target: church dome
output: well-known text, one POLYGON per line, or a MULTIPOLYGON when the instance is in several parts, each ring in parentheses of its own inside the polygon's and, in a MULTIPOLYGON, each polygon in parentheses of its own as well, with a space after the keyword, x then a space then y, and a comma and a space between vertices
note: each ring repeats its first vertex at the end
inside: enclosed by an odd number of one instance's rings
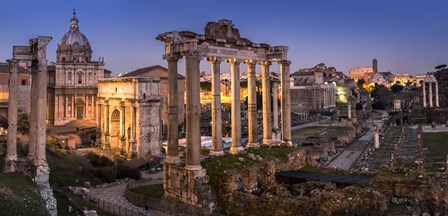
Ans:
POLYGON ((76 44, 80 46, 84 46, 89 45, 89 42, 86 36, 79 31, 79 27, 78 24, 79 22, 74 13, 74 15, 72 19, 70 21, 70 29, 61 39, 59 44, 74 45, 76 44))

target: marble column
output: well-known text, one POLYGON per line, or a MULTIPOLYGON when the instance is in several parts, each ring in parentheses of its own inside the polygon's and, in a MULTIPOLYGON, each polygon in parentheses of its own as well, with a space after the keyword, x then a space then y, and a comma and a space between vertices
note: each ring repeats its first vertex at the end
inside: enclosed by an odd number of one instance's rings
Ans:
POLYGON ((282 143, 283 143, 288 146, 292 145, 291 138, 291 115, 290 92, 290 63, 292 63, 288 60, 279 61, 280 68, 281 84, 281 119, 282 143))
POLYGON ((167 144, 167 149, 165 163, 174 164, 180 164, 180 160, 178 148, 179 133, 178 120, 178 109, 179 111, 178 102, 178 64, 178 60, 180 59, 180 55, 165 55, 163 59, 166 59, 168 63, 168 110, 168 119, 167 144))
POLYGON ((126 116, 126 106, 125 101, 121 101, 120 104, 122 117, 121 134, 121 146, 119 146, 120 149, 124 149, 126 146, 126 126, 125 122, 126 116))
POLYGON ((8 61, 10 68, 10 72, 8 88, 9 88, 8 107, 8 123, 7 146, 6 165, 5 172, 15 172, 15 162, 17 159, 17 125, 18 93, 18 69, 19 71, 18 61, 13 59, 8 61))
POLYGON ((426 101, 427 101, 426 98, 426 90, 425 87, 426 89, 425 84, 424 80, 422 84, 423 96, 423 107, 426 107, 427 106, 426 101))
POLYGON ((267 61, 262 61, 264 62, 260 62, 262 75, 262 97, 263 125, 263 145, 270 145, 272 141, 271 114, 271 93, 270 80, 269 67, 271 63, 267 61))
POLYGON ((36 124, 37 128, 36 132, 37 136, 36 143, 36 156, 35 165, 41 169, 43 168, 45 171, 48 166, 46 159, 46 117, 47 95, 47 69, 46 48, 47 44, 51 41, 52 37, 43 37, 39 36, 37 39, 37 55, 39 72, 38 75, 37 100, 37 115, 36 124))
POLYGON ((101 134, 103 129, 102 126, 102 117, 101 119, 102 113, 101 115, 102 111, 102 103, 99 99, 98 101, 97 104, 97 117, 98 115, 97 122, 97 144, 100 144, 101 142, 101 134))
POLYGON ((432 87, 432 82, 429 82, 429 101, 430 107, 433 107, 433 102, 432 87))
POLYGON ((215 57, 209 57, 208 60, 211 64, 212 86, 212 147, 209 155, 216 156, 220 156, 224 155, 222 139, 222 121, 221 108, 220 85, 220 66, 221 60, 215 57))
POLYGON ((134 100, 131 105, 132 109, 131 126, 131 134, 130 145, 128 151, 128 157, 131 157, 132 155, 132 153, 136 152, 136 142, 137 144, 136 135, 136 129, 137 125, 136 120, 136 103, 134 100))
POLYGON ((380 147, 379 138, 379 131, 378 126, 375 125, 374 134, 374 148, 377 149, 380 147))
POLYGON ((60 116, 59 107, 60 107, 59 102, 59 94, 55 94, 55 102, 54 106, 55 116, 55 121, 59 121, 60 116))
POLYGON ((230 58, 226 61, 231 65, 231 102, 232 100, 231 109, 231 124, 232 130, 231 128, 232 141, 229 153, 232 154, 238 154, 244 151, 243 147, 241 145, 241 109, 240 86, 240 72, 239 67, 240 63, 237 59, 230 58))
POLYGON ((439 100, 438 87, 438 83, 436 80, 435 85, 435 90, 436 98, 435 99, 436 107, 439 107, 439 100))
POLYGON ((247 67, 247 76, 248 98, 248 140, 247 147, 256 147, 259 145, 258 142, 258 132, 257 111, 257 107, 256 84, 256 79, 255 62, 251 60, 247 60, 243 63, 245 63, 247 67))
POLYGON ((75 107, 75 94, 72 94, 71 97, 71 119, 75 119, 76 118, 75 107))
POLYGON ((105 138, 105 142, 103 146, 103 149, 108 149, 110 148, 109 135, 110 137, 109 129, 110 131, 109 125, 110 121, 109 119, 110 113, 109 115, 110 108, 109 101, 107 98, 104 102, 105 108, 105 126, 104 130, 105 130, 104 134, 105 138))
POLYGON ((30 104, 32 104, 30 107, 30 113, 29 140, 28 153, 27 157, 29 160, 34 161, 36 156, 37 129, 36 125, 37 123, 37 105, 36 107, 37 101, 38 79, 39 79, 38 74, 38 70, 39 70, 37 61, 32 61, 31 66, 31 87, 30 104))
POLYGON ((201 151, 201 144, 200 121, 201 106, 200 101, 200 67, 199 69, 201 57, 197 53, 185 55, 186 63, 186 131, 186 163, 185 170, 201 170, 202 168, 200 163, 201 151))
POLYGON ((278 82, 274 81, 272 84, 272 110, 273 122, 272 127, 273 125, 273 130, 278 130, 279 128, 279 122, 278 118, 279 114, 278 109, 278 82))

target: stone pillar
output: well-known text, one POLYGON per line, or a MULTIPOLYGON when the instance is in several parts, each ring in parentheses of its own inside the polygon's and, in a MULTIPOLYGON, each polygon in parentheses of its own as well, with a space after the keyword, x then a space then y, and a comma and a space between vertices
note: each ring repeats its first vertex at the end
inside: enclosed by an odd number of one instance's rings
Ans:
POLYGON ((439 100, 438 87, 438 83, 436 80, 435 85, 435 92, 436 96, 435 100, 436 104, 436 107, 439 107, 439 100))
POLYGON ((430 107, 433 107, 433 102, 432 87, 432 82, 429 82, 429 99, 430 107))
POLYGON ((269 67, 271 63, 267 61, 262 61, 264 62, 260 62, 262 75, 262 95, 263 127, 263 145, 270 145, 272 141, 271 114, 271 95, 270 80, 269 67))
POLYGON ((75 106, 75 94, 72 94, 71 97, 71 119, 75 119, 76 118, 76 114, 75 111, 76 113, 75 106))
POLYGON ((279 61, 280 68, 281 84, 281 117, 282 143, 283 143, 289 146, 292 145, 291 138, 291 112, 290 107, 291 109, 290 102, 290 64, 291 62, 287 60, 282 60, 284 61, 279 61))
POLYGON ((17 159, 17 117, 18 101, 17 103, 18 97, 18 69, 19 71, 18 64, 19 62, 16 60, 10 60, 8 61, 10 68, 10 74, 8 88, 9 88, 8 109, 8 121, 9 127, 8 125, 7 144, 7 150, 5 172, 16 172, 15 162, 17 159))
POLYGON ((136 120, 136 103, 134 100, 131 105, 132 109, 131 126, 131 134, 130 145, 128 151, 128 157, 130 158, 132 155, 136 150, 136 129, 137 125, 136 120))
POLYGON ((190 170, 201 170, 202 168, 200 163, 201 149, 200 119, 201 106, 200 105, 200 69, 199 69, 201 57, 195 53, 193 54, 189 54, 185 56, 186 62, 186 127, 186 153, 187 151, 186 160, 186 164, 185 169, 190 170))
POLYGON ((272 85, 272 109, 273 115, 272 113, 273 118, 273 122, 272 127, 273 125, 273 130, 278 130, 279 128, 279 123, 278 118, 279 114, 278 109, 278 84, 277 82, 273 82, 272 85))
POLYGON ((349 100, 347 104, 348 118, 349 119, 353 118, 352 117, 352 114, 351 101, 349 100))
POLYGON ((426 98, 426 96, 425 83, 424 80, 422 84, 423 94, 423 107, 426 107, 427 106, 426 102, 427 101, 426 98))
POLYGON ((174 164, 180 164, 180 159, 178 149, 179 132, 178 123, 178 109, 179 111, 178 102, 178 70, 177 66, 180 55, 164 55, 164 57, 168 63, 168 104, 168 118, 167 144, 167 149, 165 163, 174 164))
POLYGON ((377 125, 375 125, 374 134, 374 148, 377 149, 378 149, 380 145, 379 140, 379 130, 377 125))
POLYGON ((37 125, 36 127, 37 121, 37 108, 36 104, 37 104, 38 79, 38 74, 39 68, 37 62, 38 61, 32 61, 31 66, 31 92, 30 105, 31 103, 30 110, 30 118, 29 135, 29 139, 28 154, 27 156, 29 160, 34 161, 36 156, 36 152, 37 132, 37 125))
POLYGON ((208 60, 211 64, 212 86, 212 147, 209 155, 216 156, 220 156, 224 155, 222 140, 222 121, 221 108, 220 85, 220 65, 221 61, 215 57, 209 57, 208 60))
POLYGON ((257 107, 256 84, 256 77, 255 64, 256 63, 251 60, 247 60, 243 63, 245 63, 247 67, 247 71, 248 103, 248 140, 247 147, 256 147, 259 145, 258 142, 258 132, 257 111, 257 107))
POLYGON ((110 144, 109 139, 110 135, 109 130, 110 130, 109 125, 110 121, 109 117, 110 117, 109 111, 110 105, 109 106, 109 101, 107 98, 104 102, 105 108, 105 126, 104 130, 105 142, 103 146, 103 149, 108 149, 110 148, 110 144))
POLYGON ((243 147, 241 145, 241 110, 240 87, 240 73, 239 68, 240 62, 235 59, 231 58, 226 61, 231 64, 231 100, 232 102, 231 107, 231 111, 232 141, 229 154, 238 154, 244 151, 243 147))
POLYGON ((126 116, 126 106, 125 101, 120 102, 120 103, 122 118, 121 134, 121 146, 118 147, 121 149, 122 149, 126 147, 126 126, 125 122, 126 116))
MULTIPOLYGON (((37 58, 39 71, 38 75, 37 100, 37 115, 36 124, 37 128, 36 133, 37 133, 36 146, 36 158, 35 165, 41 170, 46 173, 47 173, 48 166, 46 160, 46 117, 47 95, 47 69, 46 48, 47 44, 51 41, 52 37, 39 37, 36 39, 32 39, 37 41, 37 58)), ((48 176, 45 177, 48 178, 48 176)))
POLYGON ((97 117, 98 115, 97 122, 97 144, 98 146, 101 142, 101 134, 103 129, 102 126, 102 103, 98 98, 97 107, 97 117))

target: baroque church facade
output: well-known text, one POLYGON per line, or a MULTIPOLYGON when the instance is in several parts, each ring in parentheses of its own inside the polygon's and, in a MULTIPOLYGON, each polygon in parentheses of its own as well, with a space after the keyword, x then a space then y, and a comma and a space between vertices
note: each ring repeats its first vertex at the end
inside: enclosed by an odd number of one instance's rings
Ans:
POLYGON ((69 30, 58 43, 56 52, 57 56, 54 65, 49 66, 48 99, 48 108, 47 112, 48 118, 48 123, 56 125, 64 125, 75 120, 87 120, 94 123, 96 118, 96 105, 98 89, 98 80, 110 77, 111 72, 104 69, 105 63, 103 58, 99 58, 98 61, 92 61, 92 49, 88 39, 79 29, 79 21, 76 17, 76 13, 74 11, 70 24, 69 30))

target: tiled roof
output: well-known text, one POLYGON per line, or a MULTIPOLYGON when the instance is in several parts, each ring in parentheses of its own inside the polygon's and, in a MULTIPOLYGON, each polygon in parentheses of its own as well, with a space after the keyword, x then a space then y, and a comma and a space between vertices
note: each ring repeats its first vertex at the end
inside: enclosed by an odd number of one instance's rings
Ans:
MULTIPOLYGON (((9 73, 10 71, 10 67, 8 63, 6 63, 0 62, 0 73, 9 73)), ((26 74, 31 72, 22 67, 19 67, 19 73, 26 74)))

